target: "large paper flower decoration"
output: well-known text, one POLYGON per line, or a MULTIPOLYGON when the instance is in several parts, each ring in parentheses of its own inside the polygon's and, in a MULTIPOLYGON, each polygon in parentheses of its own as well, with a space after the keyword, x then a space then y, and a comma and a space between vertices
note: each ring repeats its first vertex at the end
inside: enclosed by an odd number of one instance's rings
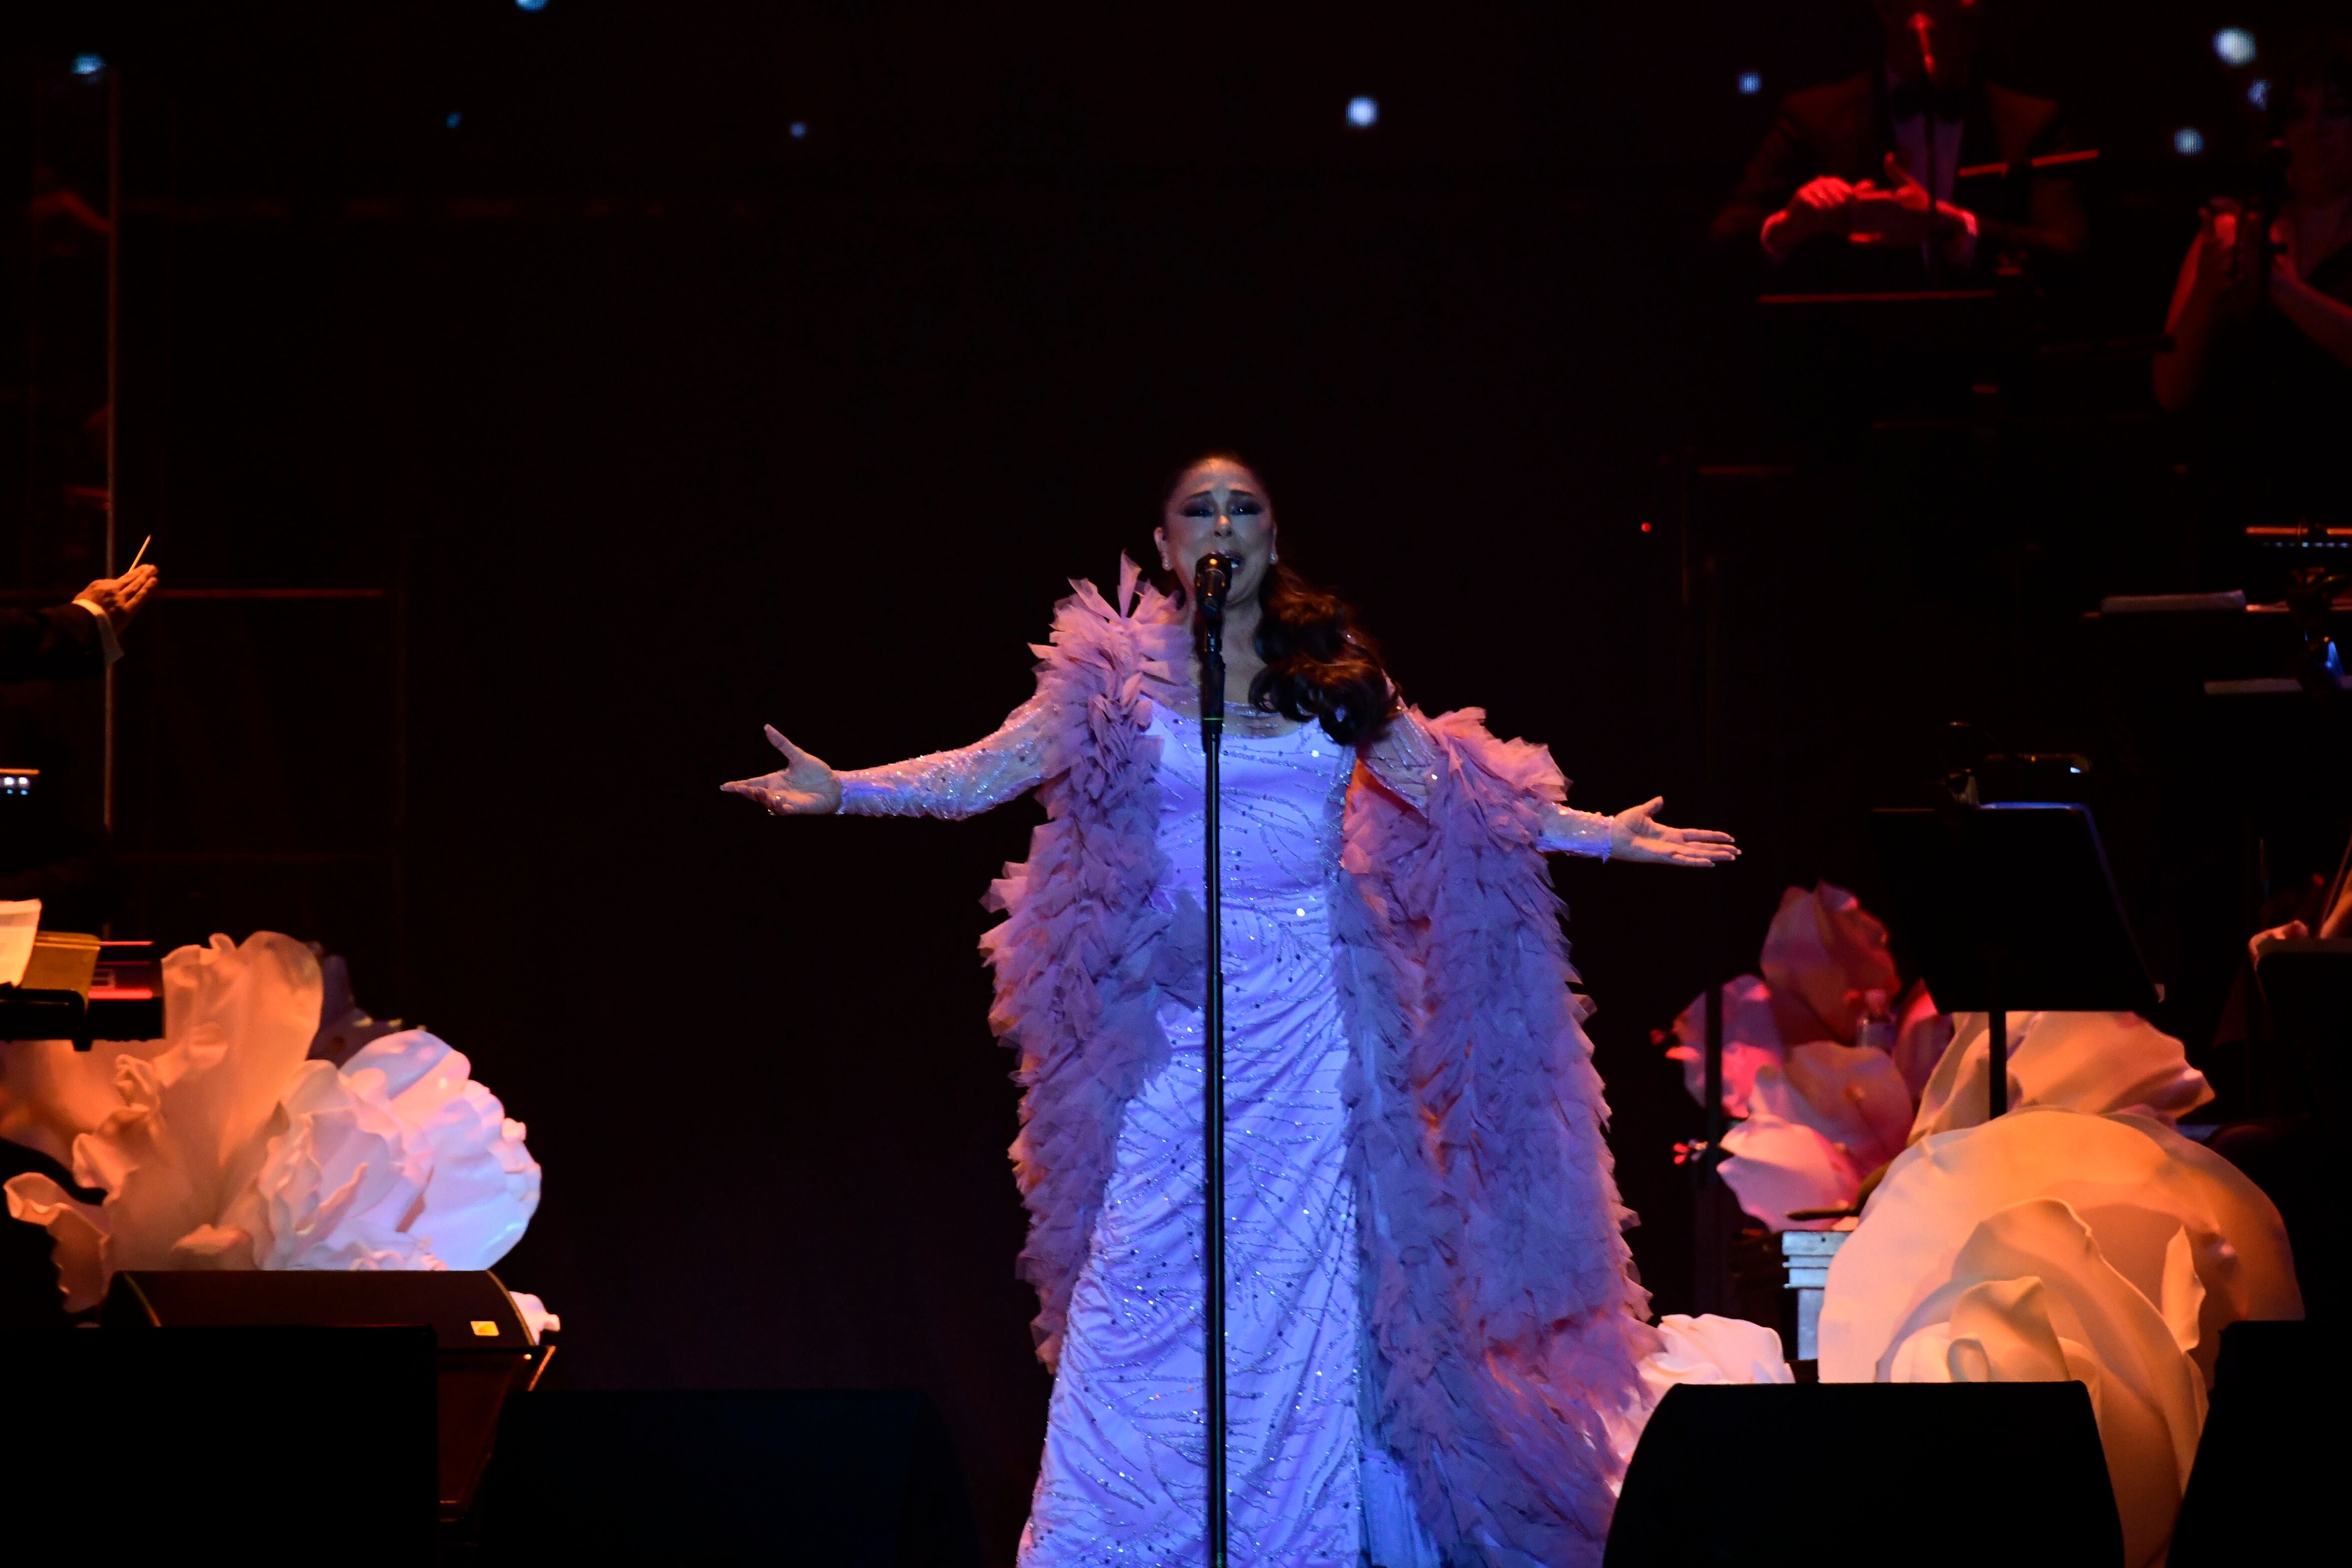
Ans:
POLYGON ((1873 989, 1892 999, 1900 989, 1885 925, 1863 909, 1854 894, 1824 881, 1811 892, 1793 887, 1787 889, 1764 941, 1759 963, 1781 1039, 1792 1044, 1819 1039, 1852 1043, 1866 1010, 1865 998, 1873 989))
POLYGON ((1752 1115, 1724 1136, 1727 1158, 1720 1172, 1746 1211, 1773 1229, 1826 1228, 1832 1220, 1790 1221, 1790 1211, 1845 1207, 1857 1197, 1863 1177, 1901 1153, 1913 1117, 1910 1097, 1889 1055, 1874 1048, 1815 1041, 1795 1046, 1782 1064, 1759 1067, 1751 1093, 1752 1115))
MULTIPOLYGON (((44 1175, 19 1176, 5 1184, 11 1214, 50 1229, 66 1302, 76 1311, 96 1303, 114 1271, 128 1268, 419 1269, 488 1267, 520 1238, 538 1203, 541 1173, 524 1145, 525 1131, 470 1074, 467 1060, 428 1033, 413 1030, 373 1040, 341 1066, 305 1059, 320 1020, 320 966, 303 946, 264 932, 237 946, 217 936, 208 946, 181 948, 165 958, 166 1040, 111 1053, 111 1108, 71 1140, 70 1162, 76 1183, 105 1191, 102 1204, 85 1204, 44 1175)), ((51 1127, 90 1111, 87 1083, 76 1079, 73 1105, 51 1104, 39 1121, 51 1127)))
POLYGON ((2163 1552, 2195 1446, 2221 1330, 2235 1320, 2299 1318, 2303 1311, 2284 1227, 2269 1199, 2232 1166, 2152 1118, 2133 1113, 2091 1114, 2042 1105, 1921 1140, 1894 1163, 1829 1271, 1821 1321, 1820 1374, 1824 1381, 1988 1381, 2073 1378, 2090 1384, 2133 1564, 2153 1562, 2163 1552))
MULTIPOLYGON (((2170 1123, 2210 1102, 2214 1094, 2201 1073, 2189 1064, 2182 1042, 2128 1012, 2034 1012, 2008 1015, 2009 1106, 2055 1105, 2094 1113, 2137 1109, 2170 1123)), ((1989 1112, 1990 1032, 1987 1014, 1953 1014, 1953 1039, 1923 1090, 1910 1139, 1984 1122, 1989 1112)))

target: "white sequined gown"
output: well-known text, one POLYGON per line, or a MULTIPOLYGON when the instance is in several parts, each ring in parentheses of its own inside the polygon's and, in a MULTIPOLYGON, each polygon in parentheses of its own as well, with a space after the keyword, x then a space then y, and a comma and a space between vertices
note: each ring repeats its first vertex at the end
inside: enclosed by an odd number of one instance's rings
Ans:
MULTIPOLYGON (((1357 1247, 1341 1080, 1349 1053, 1336 992, 1329 914, 1344 797, 1357 756, 1313 724, 1270 738, 1227 732, 1223 744, 1223 934, 1226 997, 1228 1473, 1232 1562, 1271 1568, 1355 1568, 1365 1561, 1369 1524, 1383 1568, 1435 1568, 1435 1552, 1413 1522, 1394 1461, 1364 1448, 1357 1406, 1360 1346, 1357 1247)), ((1204 1563, 1202 1013, 1173 1003, 1161 1012, 1172 1055, 1129 1105, 1089 1254, 1073 1294, 1032 1515, 1020 1549, 1023 1566, 1204 1563)), ((1035 784, 1046 717, 1032 703, 980 747, 844 776, 845 812, 963 816, 988 808, 1035 784)), ((1204 767, 1196 722, 1156 706, 1151 732, 1161 739, 1160 842, 1171 868, 1156 897, 1171 909, 1188 889, 1197 907, 1203 893, 1204 767)), ((1606 820, 1580 814, 1581 833, 1547 847, 1584 850, 1605 840, 1606 820)))

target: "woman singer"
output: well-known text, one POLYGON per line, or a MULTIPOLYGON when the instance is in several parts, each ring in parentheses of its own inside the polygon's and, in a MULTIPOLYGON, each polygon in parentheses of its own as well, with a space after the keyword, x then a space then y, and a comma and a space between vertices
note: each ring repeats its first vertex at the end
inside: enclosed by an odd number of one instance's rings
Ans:
POLYGON ((1038 1290, 1037 1352, 1056 1375, 1023 1564, 1204 1563, 1203 1145, 1204 789, 1198 636, 1185 586, 1202 554, 1229 556, 1220 908, 1225 1014, 1229 1531, 1236 1564, 1598 1563, 1620 1467, 1609 1426, 1636 1405, 1634 1362, 1651 1342, 1601 1129, 1605 1114, 1543 852, 1706 866, 1737 856, 1729 835, 1660 825, 1655 800, 1609 818, 1565 808, 1565 783, 1543 747, 1489 736, 1475 709, 1429 718, 1404 706, 1346 606, 1283 566, 1266 487, 1244 463, 1218 455, 1184 468, 1164 496, 1153 579, 1126 562, 1115 602, 1087 583, 1058 606, 1034 695, 977 746, 844 774, 769 729, 785 768, 724 786, 779 814, 971 816, 1036 789, 1049 818, 990 898, 1007 916, 982 939, 995 978, 992 1024, 1019 1053, 1023 1128, 1011 1152, 1031 1221, 1020 1270, 1038 1290))

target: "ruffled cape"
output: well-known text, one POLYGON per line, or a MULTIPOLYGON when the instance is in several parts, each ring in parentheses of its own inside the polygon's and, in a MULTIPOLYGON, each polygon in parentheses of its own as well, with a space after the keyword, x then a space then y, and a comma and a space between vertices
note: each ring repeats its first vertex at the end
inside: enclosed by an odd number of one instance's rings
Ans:
MULTIPOLYGON (((1639 1404, 1635 1361, 1649 1345, 1646 1294, 1633 1280, 1603 1126, 1607 1113, 1573 993, 1559 901, 1537 843, 1538 801, 1564 800, 1563 779, 1542 747, 1498 740, 1466 709, 1425 722, 1440 758, 1417 807, 1360 765, 1348 794, 1335 912, 1336 962, 1352 1051, 1348 1087, 1367 1333, 1367 1432, 1404 1465, 1421 1520, 1449 1563, 1512 1568, 1599 1563, 1621 1469, 1608 1425, 1639 1404)), ((1202 951, 1197 908, 1166 915, 1150 904, 1167 866, 1157 846, 1159 740, 1148 735, 1151 699, 1181 700, 1192 639, 1183 612, 1123 561, 1118 605, 1084 581, 1059 606, 1037 673, 1056 717, 1039 794, 1049 818, 985 901, 1008 916, 982 939, 996 981, 992 1026, 1018 1053, 1022 1130, 1011 1151, 1031 1223, 1019 1270, 1041 1297, 1034 1330, 1041 1359, 1055 1364, 1128 1102, 1169 1052, 1156 1014, 1163 996, 1199 1002, 1202 951)))

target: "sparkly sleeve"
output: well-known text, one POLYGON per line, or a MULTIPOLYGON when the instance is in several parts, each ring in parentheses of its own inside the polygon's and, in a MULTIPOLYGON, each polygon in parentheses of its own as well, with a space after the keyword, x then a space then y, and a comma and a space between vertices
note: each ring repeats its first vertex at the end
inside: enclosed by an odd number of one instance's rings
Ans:
MULTIPOLYGON (((1407 707, 1399 713, 1381 737, 1361 752, 1361 759, 1384 787, 1417 809, 1426 805, 1443 763, 1441 751, 1418 713, 1407 707)), ((1608 816, 1570 809, 1547 800, 1538 803, 1542 824, 1537 841, 1539 850, 1606 860, 1610 854, 1612 822, 1608 816)))
POLYGON ((1378 738, 1361 751, 1360 759, 1381 785, 1417 809, 1426 806, 1443 756, 1416 711, 1402 707, 1378 738))
POLYGON ((1610 858, 1613 819, 1608 816, 1546 803, 1542 807, 1543 824, 1536 844, 1541 851, 1602 859, 1610 858))
POLYGON ((999 806, 1029 790, 1041 780, 1052 711, 1041 693, 1016 709, 998 730, 975 745, 876 768, 843 772, 840 814, 919 816, 963 819, 999 806))

